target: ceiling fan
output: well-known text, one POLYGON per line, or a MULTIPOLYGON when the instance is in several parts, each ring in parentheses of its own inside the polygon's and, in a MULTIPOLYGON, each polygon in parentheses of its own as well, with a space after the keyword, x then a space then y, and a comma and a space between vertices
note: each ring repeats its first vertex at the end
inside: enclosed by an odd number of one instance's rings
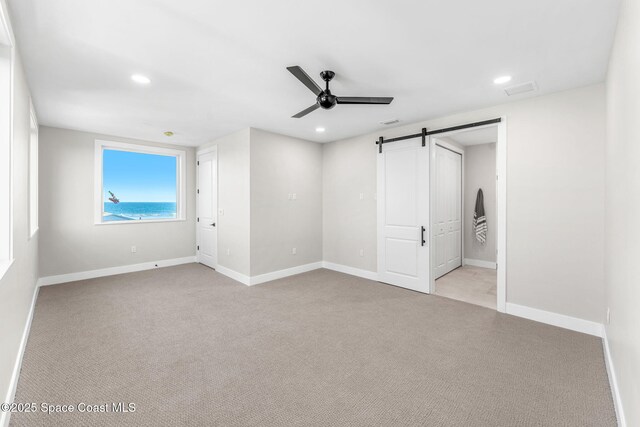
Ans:
POLYGON ((394 98, 390 97, 339 97, 332 94, 329 88, 329 83, 335 75, 334 71, 325 70, 320 73, 321 78, 326 82, 326 89, 322 90, 309 76, 301 67, 297 66, 286 67, 292 74, 316 95, 316 103, 291 117, 294 118, 300 118, 319 108, 327 109, 331 109, 337 104, 390 104, 394 98))

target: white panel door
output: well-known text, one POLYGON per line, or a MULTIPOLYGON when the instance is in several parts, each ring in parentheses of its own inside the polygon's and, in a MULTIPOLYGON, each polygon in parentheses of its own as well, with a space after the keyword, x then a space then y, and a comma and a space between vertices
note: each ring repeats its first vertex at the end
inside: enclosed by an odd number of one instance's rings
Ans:
POLYGON ((426 293, 429 293, 429 249, 428 245, 429 205, 429 147, 422 147, 420 139, 383 144, 383 153, 378 154, 378 275, 379 281, 426 293))
POLYGON ((215 268, 217 263, 217 235, 216 228, 217 198, 217 153, 216 150, 198 155, 198 164, 197 219, 197 245, 198 261, 210 267, 215 268))
POLYGON ((462 156, 446 148, 436 145, 435 151, 435 203, 433 231, 434 247, 435 254, 434 259, 434 275, 436 279, 462 265, 462 236, 461 232, 462 224, 462 156))

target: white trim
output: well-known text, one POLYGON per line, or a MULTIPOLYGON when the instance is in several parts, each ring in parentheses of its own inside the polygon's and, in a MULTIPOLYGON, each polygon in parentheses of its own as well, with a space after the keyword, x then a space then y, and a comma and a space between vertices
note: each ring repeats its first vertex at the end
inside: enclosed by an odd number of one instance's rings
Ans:
POLYGON ((620 393, 612 356, 607 333, 606 326, 603 326, 602 331, 602 335, 603 347, 605 362, 611 389, 619 427, 625 427, 627 426, 623 408, 622 399, 620 393))
POLYGON ((322 268, 323 266, 322 260, 317 262, 311 263, 254 276, 248 276, 220 265, 217 266, 216 271, 224 275, 245 285, 250 286, 256 285, 287 277, 322 268))
POLYGON ((28 219, 29 229, 28 240, 32 239, 38 231, 39 227, 39 137, 39 126, 37 117, 31 96, 29 99, 30 111, 30 125, 28 151, 28 219), (35 142, 34 139, 34 132, 35 134, 35 142))
POLYGON ((142 223, 161 222, 182 221, 186 221, 186 194, 187 190, 186 185, 186 150, 175 149, 162 147, 120 142, 95 139, 94 162, 94 225, 109 225, 129 223, 134 223, 138 224, 142 223), (176 218, 151 220, 141 220, 121 221, 103 222, 104 199, 102 182, 103 178, 103 152, 105 149, 176 157, 177 162, 176 169, 176 218))
POLYGON ((146 220, 132 220, 116 221, 112 221, 96 223, 94 225, 98 226, 121 225, 128 224, 155 223, 178 222, 182 222, 186 221, 186 218, 166 218, 168 219, 146 220))
POLYGON ((483 260, 472 259, 464 258, 463 265, 467 265, 484 268, 493 269, 495 270, 497 267, 496 262, 487 261, 483 260))
MULTIPOLYGON (((36 284, 34 291, 30 308, 27 317, 22 336, 9 385, 6 397, 4 398, 3 402, 8 403, 12 403, 14 400, 23 358, 31 326, 39 289, 39 288, 36 284)), ((11 413, 2 411, 0 414, 0 426, 4 427, 9 425, 11 413)))
POLYGON ((378 273, 373 271, 366 270, 339 264, 323 261, 322 266, 323 268, 347 274, 371 280, 378 281, 378 273))
POLYGON ((501 121, 498 125, 498 136, 496 144, 496 156, 497 220, 497 290, 497 312, 507 312, 507 277, 506 273, 507 245, 507 151, 508 147, 507 128, 507 116, 502 116, 501 121))
POLYGON ((38 286, 45 286, 76 281, 108 276, 153 269, 197 262, 195 256, 189 256, 187 257, 162 260, 122 266, 65 274, 52 276, 42 277, 38 280, 38 286))
POLYGON ((442 139, 442 137, 438 136, 432 138, 438 142, 435 142, 435 145, 438 145, 451 151, 461 155, 462 157, 465 153, 464 147, 460 147, 453 144, 447 141, 442 139))
MULTIPOLYGON (((496 124, 491 124, 474 128, 479 129, 493 127, 497 127, 498 135, 496 145, 496 174, 497 206, 497 260, 496 264, 497 276, 497 282, 496 297, 497 305, 496 310, 503 313, 507 312, 507 288, 506 277, 507 237, 507 219, 506 221, 507 210, 507 116, 501 116, 501 121, 496 124)), ((435 184, 435 168, 433 167, 435 163, 435 139, 451 136, 464 130, 444 133, 430 139, 430 146, 432 150, 431 157, 430 178, 431 194, 435 194, 434 186, 435 184)), ((435 283, 434 270, 430 265, 431 277, 430 287, 432 294, 435 290, 435 283)), ((434 213, 434 203, 431 203, 431 212, 432 218, 434 213)), ((432 242, 432 226, 429 235, 430 242, 432 242)), ((433 257, 430 262, 433 263, 433 257)), ((446 148, 449 148, 449 143, 446 148)))
POLYGON ((217 151, 217 144, 206 148, 198 149, 197 149, 196 153, 196 157, 200 155, 208 153, 213 151, 217 151))
POLYGON ((230 269, 219 264, 215 270, 215 271, 228 277, 245 285, 250 286, 251 278, 248 276, 230 269))
POLYGON ((281 270, 250 277, 249 285, 255 285, 279 279, 299 274, 318 269, 322 268, 322 261, 318 261, 313 263, 297 266, 281 270))
POLYGON ((506 303, 506 313, 512 315, 547 324, 575 331, 599 337, 602 337, 603 325, 599 323, 569 316, 511 303, 506 303))

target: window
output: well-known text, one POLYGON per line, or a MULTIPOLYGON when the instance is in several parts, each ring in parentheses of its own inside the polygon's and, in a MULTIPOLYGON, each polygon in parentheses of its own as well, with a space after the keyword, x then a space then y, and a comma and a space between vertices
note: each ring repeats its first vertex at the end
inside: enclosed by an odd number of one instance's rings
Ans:
MULTIPOLYGON (((12 263, 13 252, 12 202, 13 198, 12 187, 12 175, 13 171, 12 158, 12 140, 13 136, 12 125, 12 107, 13 103, 12 84, 12 47, 3 43, 2 37, 0 37, 0 278, 2 278, 12 263)), ((2 10, 0 7, 0 35, 4 32, 2 10)))
POLYGON ((38 230, 38 147, 38 123, 32 103, 31 105, 30 131, 29 148, 29 219, 30 237, 33 237, 38 230))
POLYGON ((186 219, 185 210, 185 151, 117 142, 96 141, 96 153, 95 170, 96 174, 95 224, 118 224, 182 220, 186 219))

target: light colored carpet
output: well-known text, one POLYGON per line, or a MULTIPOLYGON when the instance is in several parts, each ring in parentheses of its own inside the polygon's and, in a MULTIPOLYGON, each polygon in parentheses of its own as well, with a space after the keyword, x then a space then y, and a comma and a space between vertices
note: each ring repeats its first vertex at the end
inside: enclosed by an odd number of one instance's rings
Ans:
POLYGON ((497 305, 497 297, 496 293, 497 283, 497 273, 495 269, 491 269, 472 266, 462 266, 452 271, 436 280, 436 289, 435 294, 441 296, 458 300, 490 308, 495 310, 497 305))
POLYGON ((161 426, 165 425, 216 426, 412 426, 614 426, 616 421, 604 363, 600 339, 499 313, 488 309, 436 296, 429 296, 327 270, 319 270, 248 288, 203 266, 192 264, 41 288, 17 390, 16 402, 46 402, 59 404, 135 402, 135 413, 13 414, 12 426, 161 426))

